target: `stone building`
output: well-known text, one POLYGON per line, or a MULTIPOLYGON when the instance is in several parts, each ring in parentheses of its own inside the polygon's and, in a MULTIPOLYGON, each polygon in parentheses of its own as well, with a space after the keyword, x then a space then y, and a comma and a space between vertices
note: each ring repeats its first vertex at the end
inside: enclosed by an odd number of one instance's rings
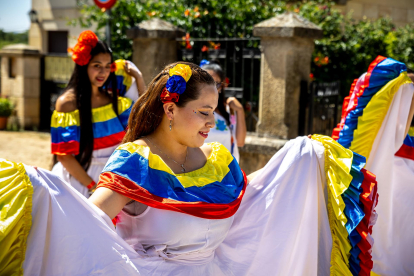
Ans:
POLYGON ((352 12, 354 19, 359 20, 365 17, 369 19, 379 19, 377 18, 388 16, 392 18, 394 23, 398 26, 402 26, 414 22, 414 0, 346 0, 337 0, 337 8, 345 12, 352 12))
MULTIPOLYGON (((79 35, 84 29, 78 26, 68 26, 68 20, 78 18, 80 14, 77 4, 77 0, 32 0, 32 10, 36 13, 38 22, 34 23, 31 23, 29 31, 29 45, 39 50, 43 53, 67 53, 67 48, 75 45, 79 35)), ((88 1, 93 4, 92 0, 88 1)))

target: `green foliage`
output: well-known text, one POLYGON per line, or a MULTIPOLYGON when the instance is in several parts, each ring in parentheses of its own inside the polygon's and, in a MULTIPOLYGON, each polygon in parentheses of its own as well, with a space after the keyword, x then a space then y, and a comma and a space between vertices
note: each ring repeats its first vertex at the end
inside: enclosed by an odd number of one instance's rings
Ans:
POLYGON ((11 114, 13 110, 13 106, 11 102, 7 99, 5 98, 0 98, 0 117, 9 117, 11 114))
MULTIPOLYGON (((126 38, 126 31, 142 21, 156 17, 167 21, 184 30, 190 34, 192 38, 218 37, 248 37, 252 36, 253 25, 286 10, 286 6, 283 1, 275 0, 241 0, 237 1, 231 0, 172 0, 168 1, 148 0, 118 0, 116 4, 112 9, 112 22, 111 26, 112 46, 116 58, 124 58, 129 59, 132 55, 132 41, 126 38)), ((79 24, 83 27, 90 28, 93 24, 97 24, 97 30, 103 33, 108 19, 107 15, 94 5, 88 5, 86 1, 78 0, 78 4, 81 8, 82 17, 70 22, 71 26, 79 24)))
POLYGON ((22 33, 4 32, 1 28, 0 30, 0 49, 9 44, 23 43, 27 44, 28 42, 28 31, 22 33))
MULTIPOLYGON (((311 70, 315 79, 319 81, 330 81, 341 80, 343 95, 347 94, 352 81, 367 70, 370 63, 379 55, 390 57, 406 63, 410 67, 414 67, 414 24, 397 29, 390 18, 382 18, 372 21, 365 18, 360 21, 356 21, 351 18, 351 14, 343 14, 334 8, 335 2, 327 0, 297 1, 292 4, 285 1, 273 0, 179 0, 162 1, 156 0, 119 0, 112 10, 112 46, 116 58, 123 58, 130 59, 132 55, 132 41, 126 37, 127 30, 144 20, 156 17, 167 21, 183 29, 190 34, 192 38, 221 37, 251 37, 253 26, 258 23, 285 11, 295 12, 321 27, 325 36, 315 42, 315 49, 312 59, 311 70)), ((109 17, 94 5, 88 5, 82 0, 78 0, 82 13, 82 17, 70 23, 79 24, 84 27, 90 27, 97 23, 98 30, 103 30, 109 17)))
POLYGON ((395 59, 405 63, 410 69, 414 69, 414 23, 401 28, 396 29, 394 32, 390 32, 384 41, 387 45, 387 56, 395 59))
POLYGON ((364 18, 360 21, 356 21, 351 18, 352 14, 343 15, 340 11, 334 9, 334 3, 323 1, 306 1, 303 3, 297 4, 293 7, 300 15, 308 19, 318 25, 323 29, 324 35, 322 39, 316 41, 311 68, 315 80, 326 81, 340 80, 342 84, 342 95, 347 94, 353 79, 357 78, 368 69, 369 64, 379 55, 390 57, 405 63, 409 66, 413 66, 414 58, 414 53, 412 50, 414 43, 414 25, 408 25, 402 28, 396 28, 390 18, 380 18, 376 20, 369 20, 364 18))

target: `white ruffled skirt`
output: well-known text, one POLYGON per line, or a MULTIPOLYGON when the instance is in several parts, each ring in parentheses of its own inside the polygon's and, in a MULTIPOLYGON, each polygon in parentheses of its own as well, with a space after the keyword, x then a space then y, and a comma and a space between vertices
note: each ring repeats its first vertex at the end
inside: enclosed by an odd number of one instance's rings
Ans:
POLYGON ((197 262, 168 260, 160 256, 142 256, 117 234, 109 217, 64 181, 54 174, 42 169, 24 166, 33 186, 32 213, 32 224, 28 239, 23 267, 24 275, 215 275, 329 275, 332 240, 326 206, 326 194, 324 166, 324 148, 321 143, 305 138, 298 138, 287 143, 269 162, 256 178, 248 185, 245 196, 230 228, 222 243, 217 246, 212 257, 202 261, 205 252, 194 252, 197 262))
MULTIPOLYGON (((104 149, 94 150, 92 156, 91 163, 86 173, 97 183, 98 183, 100 175, 109 158, 114 151, 118 146, 118 145, 104 149)), ((70 174, 62 164, 61 162, 57 162, 52 169, 52 173, 58 176, 63 180, 68 183, 80 193, 88 199, 90 195, 89 190, 76 179, 70 175, 70 174)))

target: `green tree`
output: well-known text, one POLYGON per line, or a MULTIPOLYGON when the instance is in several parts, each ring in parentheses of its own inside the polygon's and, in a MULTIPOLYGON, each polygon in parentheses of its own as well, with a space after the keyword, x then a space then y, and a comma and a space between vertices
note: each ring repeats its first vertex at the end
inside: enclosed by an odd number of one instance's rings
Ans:
POLYGON ((304 17, 318 25, 323 29, 324 38, 316 41, 311 68, 315 80, 322 81, 341 80, 342 95, 347 95, 352 82, 368 69, 369 64, 379 55, 390 57, 408 63, 408 67, 413 61, 413 57, 412 47, 414 40, 414 29, 412 25, 397 29, 390 18, 380 18, 376 20, 371 20, 364 18, 359 21, 352 20, 352 14, 343 15, 339 10, 334 9, 334 2, 318 1, 308 1, 310 2, 299 3, 294 5, 294 10, 304 17))
MULTIPOLYGON (((248 37, 252 36, 252 25, 271 17, 276 13, 284 12, 286 8, 285 2, 277 0, 241 0, 237 1, 231 0, 181 0, 161 1, 151 0, 147 1, 141 0, 119 0, 112 9, 112 16, 111 33, 112 39, 111 43, 116 57, 129 58, 132 56, 132 41, 126 38, 126 31, 142 21, 155 17, 163 19, 188 32, 193 38, 214 37, 248 37)), ((101 31, 105 28, 108 18, 107 14, 94 5, 90 5, 83 1, 78 1, 78 4, 81 9, 82 17, 71 21, 70 24, 75 25, 79 24, 83 27, 87 28, 97 24, 97 31, 101 31)))
MULTIPOLYGON (((174 0, 167 1, 150 0, 119 0, 112 10, 112 46, 116 58, 123 58, 130 59, 132 55, 132 41, 126 37, 127 30, 142 21, 155 17, 165 20, 185 30, 194 38, 219 37, 252 37, 252 28, 255 24, 288 10, 295 12, 321 27, 324 35, 322 39, 315 41, 315 50, 313 54, 311 68, 315 80, 322 81, 330 81, 341 80, 343 95, 347 94, 352 81, 367 70, 369 63, 378 55, 388 56, 406 63, 410 67, 414 67, 414 24, 399 28, 395 26, 390 18, 382 18, 372 21, 364 18, 360 21, 353 20, 350 14, 343 14, 338 10, 334 8, 335 2, 327 0, 298 1, 260 0, 174 0)), ((79 24, 83 27, 90 27, 97 23, 97 30, 102 30, 105 26, 108 19, 107 15, 94 5, 89 5, 83 0, 77 0, 83 14, 79 19, 73 20, 70 24, 79 24)))
POLYGON ((8 32, 6 32, 1 29, 0 30, 0 49, 7 45, 12 44, 23 43, 27 44, 28 42, 28 31, 20 33, 8 32))

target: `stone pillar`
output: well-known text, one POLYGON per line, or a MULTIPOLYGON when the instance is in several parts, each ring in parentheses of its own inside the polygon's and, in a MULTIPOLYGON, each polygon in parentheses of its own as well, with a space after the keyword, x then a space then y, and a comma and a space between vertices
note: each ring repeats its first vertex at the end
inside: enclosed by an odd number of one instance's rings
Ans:
POLYGON ((40 119, 40 63, 41 55, 36 48, 23 44, 16 44, 4 47, 0 52, 1 60, 1 89, 2 97, 8 97, 13 103, 15 107, 15 112, 21 128, 29 129, 38 128, 40 119))
POLYGON ((312 53, 314 49, 314 40, 322 37, 322 32, 321 28, 294 13, 285 13, 254 25, 253 34, 261 38, 261 48, 262 52, 261 61, 260 93, 259 102, 259 119, 257 131, 260 136, 275 137, 287 139, 295 138, 298 134, 298 121, 299 107, 300 85, 301 80, 309 80, 311 60, 312 53))
POLYGON ((165 65, 177 61, 177 45, 176 38, 184 36, 185 32, 170 23, 154 17, 153 19, 141 22, 141 23, 127 31, 127 37, 133 40, 133 61, 143 74, 144 79, 147 84, 158 74, 165 65))

